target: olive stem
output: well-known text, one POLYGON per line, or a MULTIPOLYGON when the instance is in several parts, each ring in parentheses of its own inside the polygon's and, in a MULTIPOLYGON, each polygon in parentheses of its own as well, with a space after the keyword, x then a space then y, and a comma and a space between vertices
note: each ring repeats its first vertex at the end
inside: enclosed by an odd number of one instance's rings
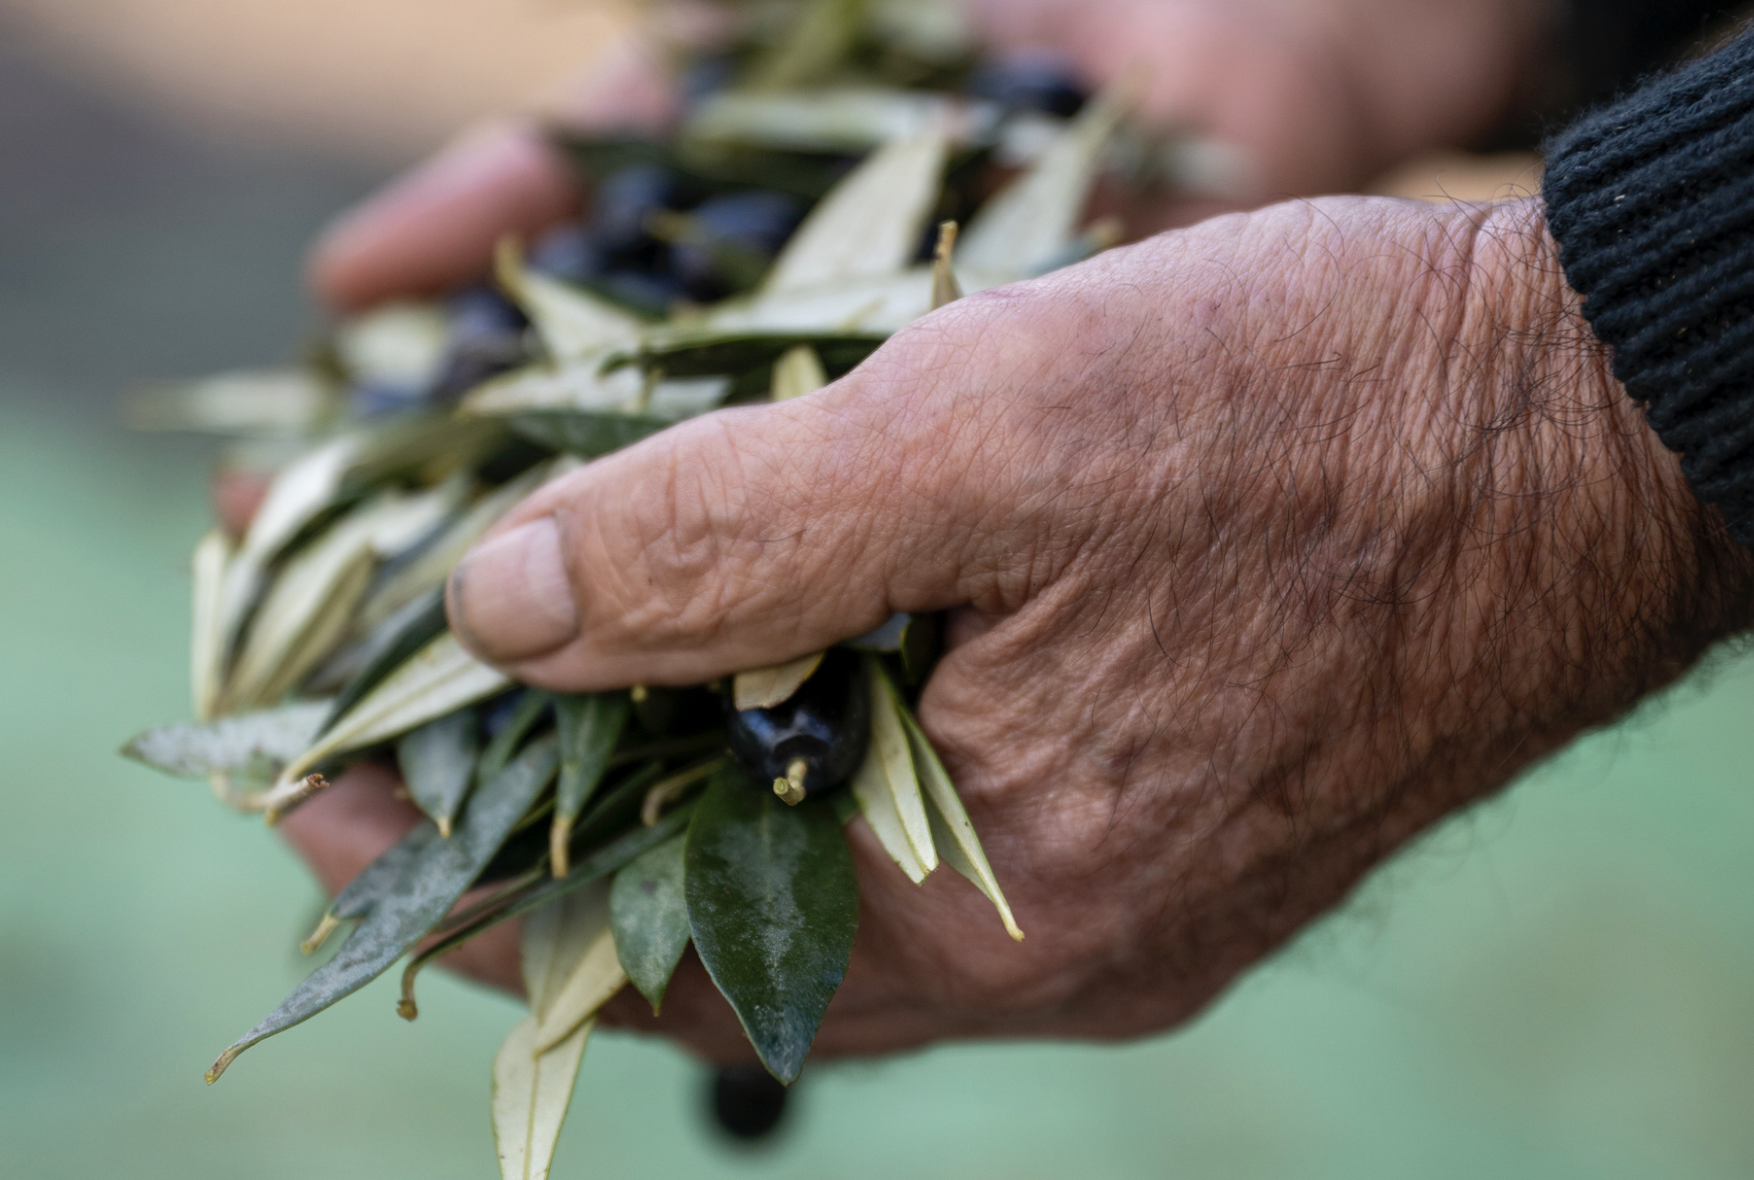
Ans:
POLYGON ((795 758, 788 764, 786 777, 774 779, 773 789, 776 795, 789 806, 795 806, 803 802, 806 796, 804 782, 810 766, 805 758, 795 758))

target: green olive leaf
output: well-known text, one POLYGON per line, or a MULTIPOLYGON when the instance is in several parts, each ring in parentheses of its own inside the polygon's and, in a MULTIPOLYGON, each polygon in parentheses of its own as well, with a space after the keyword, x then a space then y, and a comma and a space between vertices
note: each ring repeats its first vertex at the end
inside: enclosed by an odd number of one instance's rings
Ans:
POLYGON ((990 140, 1002 111, 993 104, 963 102, 949 95, 914 89, 848 86, 833 86, 777 94, 734 89, 713 93, 696 106, 683 126, 682 135, 698 144, 710 142, 809 152, 867 153, 888 142, 912 137, 940 126, 951 128, 959 145, 990 140))
POLYGON ((805 0, 783 28, 782 34, 749 66, 745 84, 750 91, 778 91, 794 89, 832 76, 846 67, 848 54, 857 40, 863 21, 865 0, 805 0))
POLYGON ((694 808, 685 852, 685 888, 691 935, 704 965, 735 1011, 763 1063, 776 1078, 788 1085, 797 1078, 829 1002, 845 974, 858 920, 858 887, 851 854, 831 806, 814 799, 791 808, 733 764, 717 773, 694 808))
POLYGON ((1075 229, 1099 173, 1105 148, 1134 103, 1137 86, 1127 78, 1090 101, 1028 172, 985 204, 963 233, 956 258, 959 269, 1024 278, 1036 273, 1044 264, 1063 254, 1075 240, 1075 229))
POLYGON ((782 664, 739 672, 733 679, 733 704, 738 711, 773 708, 791 698, 815 672, 826 656, 826 652, 819 651, 782 664))
POLYGON ((477 781, 486 781, 497 775, 512 758, 524 740, 532 731, 549 708, 553 700, 552 695, 540 689, 524 689, 510 716, 482 753, 476 771, 477 781))
POLYGON ((684 884, 686 835, 659 844, 620 870, 615 877, 609 900, 616 951, 628 978, 658 1013, 667 984, 690 940, 690 930, 684 884))
POLYGON ((444 585, 448 577, 470 547, 521 500, 559 472, 560 462, 543 463, 486 493, 455 516, 440 535, 410 558, 385 571, 381 583, 375 586, 359 610, 358 626, 367 632, 384 625, 400 611, 444 585))
POLYGON ((302 752, 313 739, 329 710, 328 701, 288 704, 273 709, 157 728, 136 736, 121 749, 122 755, 178 777, 202 777, 217 773, 248 772, 264 765, 277 768, 302 752))
POLYGON ((517 1023, 494 1059, 491 1112, 502 1180, 546 1180, 594 1022, 587 1020, 561 1042, 543 1052, 536 1048, 537 1019, 531 1016, 517 1023))
POLYGON ((347 713, 392 673, 444 632, 448 627, 442 586, 430 590, 418 600, 408 604, 384 622, 366 641, 366 651, 359 671, 350 678, 337 696, 324 726, 326 730, 347 713))
POLYGON ((625 729, 632 712, 630 699, 626 691, 585 695, 562 695, 555 698, 556 721, 561 743, 561 763, 551 837, 551 864, 554 877, 565 877, 570 867, 570 838, 575 822, 602 782, 612 754, 625 729))
POLYGON ((365 917, 375 905, 393 890, 407 869, 428 845, 442 837, 433 823, 423 820, 416 823, 403 838, 382 853, 361 871, 335 896, 327 911, 342 920, 357 920, 365 917))
POLYGON ((611 928, 608 881, 601 880, 570 893, 558 903, 537 911, 530 919, 536 921, 549 910, 560 910, 557 919, 564 927, 560 936, 579 951, 567 961, 558 955, 550 958, 551 970, 541 989, 540 1003, 533 1005, 538 1021, 535 1039, 536 1052, 543 1052, 561 1043, 629 981, 618 959, 611 928))
POLYGON ((792 291, 903 272, 913 257, 939 195, 948 147, 943 131, 934 126, 918 134, 889 142, 875 151, 811 212, 775 261, 764 286, 765 291, 792 291))
POLYGON ((416 390, 427 387, 438 378, 447 354, 447 325, 444 307, 436 301, 401 300, 384 303, 347 319, 335 330, 331 342, 335 357, 350 383, 416 390))
POLYGON ((340 389, 317 372, 301 369, 278 370, 242 370, 219 373, 197 381, 145 389, 124 404, 124 420, 134 429, 156 431, 193 431, 246 436, 278 436, 308 434, 328 424, 345 409, 340 389))
POLYGON ((564 454, 593 458, 621 449, 673 425, 671 420, 647 415, 565 409, 519 411, 504 418, 507 426, 521 437, 564 454))
POLYGON ((393 491, 383 492, 341 518, 314 541, 298 550, 277 574, 250 622, 235 666, 221 699, 229 709, 273 703, 301 682, 345 636, 380 560, 407 546, 413 539, 437 526, 454 504, 461 487, 448 483, 425 493, 407 495, 393 491))
POLYGON ((860 674, 867 677, 871 704, 871 735, 865 756, 853 777, 851 788, 872 830, 891 857, 917 885, 937 867, 938 859, 910 741, 902 719, 905 707, 876 656, 864 655, 860 674))
POLYGON ((332 959, 308 976, 277 1009, 221 1055, 207 1074, 208 1083, 215 1082, 237 1055, 251 1046, 318 1013, 378 977, 439 923, 489 862, 552 777, 558 765, 557 743, 552 737, 532 744, 497 776, 476 788, 452 840, 428 840, 410 859, 393 888, 383 893, 332 959))
POLYGON ((192 622, 190 658, 192 707, 197 720, 208 720, 215 715, 224 678, 225 638, 221 625, 220 604, 227 568, 233 556, 233 547, 222 529, 213 528, 198 543, 192 559, 192 622))
POLYGON ((825 369, 815 350, 808 345, 801 345, 788 351, 775 362, 770 388, 770 400, 777 402, 790 400, 804 396, 826 386, 829 382, 825 369))
POLYGON ((216 626, 220 637, 221 661, 226 659, 267 577, 267 567, 302 530, 339 500, 346 476, 358 460, 365 443, 363 434, 351 433, 336 438, 298 457, 275 476, 236 554, 227 567, 218 600, 216 626))
POLYGON ((559 362, 589 356, 601 350, 628 344, 638 339, 644 322, 586 291, 527 268, 514 241, 507 239, 496 254, 496 277, 500 285, 530 319, 550 356, 559 362))
POLYGON ((941 850, 945 862, 975 885, 994 905, 1009 935, 1020 942, 1024 936, 985 855, 978 837, 950 777, 929 740, 905 707, 899 716, 908 733, 928 805, 927 812, 936 846, 941 850))
POLYGON ((301 943, 300 950, 307 955, 315 952, 341 922, 365 917, 381 898, 391 891, 414 858, 428 843, 439 838, 439 831, 430 820, 421 820, 400 840, 388 848, 357 874, 330 903, 314 932, 301 943))
POLYGON ((264 802, 270 818, 295 806, 314 790, 306 777, 314 767, 332 756, 386 741, 438 717, 496 693, 511 684, 509 676, 474 659, 447 630, 395 671, 284 768, 264 802))
POLYGON ((397 744, 397 761, 409 793, 416 805, 435 823, 440 834, 447 839, 451 834, 455 819, 473 781, 480 753, 478 720, 473 710, 464 709, 430 722, 404 735, 397 744))

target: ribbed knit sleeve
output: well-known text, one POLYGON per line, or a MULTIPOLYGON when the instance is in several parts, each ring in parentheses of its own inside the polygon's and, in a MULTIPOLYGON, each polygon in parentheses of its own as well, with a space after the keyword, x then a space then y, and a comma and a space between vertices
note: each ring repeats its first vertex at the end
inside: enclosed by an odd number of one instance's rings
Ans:
POLYGON ((1721 51, 1583 119, 1550 143, 1543 189, 1547 217, 1568 283, 1585 298, 1584 313, 1597 335, 1613 349, 1614 371, 1667 447, 1681 454, 1683 470, 1700 498, 1721 508, 1736 539, 1754 548, 1754 36, 1744 36, 1721 51))

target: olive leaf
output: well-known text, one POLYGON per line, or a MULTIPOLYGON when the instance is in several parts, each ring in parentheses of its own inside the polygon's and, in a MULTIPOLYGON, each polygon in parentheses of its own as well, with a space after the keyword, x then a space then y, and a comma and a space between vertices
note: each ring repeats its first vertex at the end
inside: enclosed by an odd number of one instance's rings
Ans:
POLYGON ((308 525, 341 497, 343 483, 363 448, 363 435, 349 432, 298 457, 274 477, 234 559, 229 563, 220 594, 217 625, 222 647, 228 653, 265 580, 268 563, 308 525))
POLYGON ((636 413, 646 392, 647 379, 639 369, 628 366, 604 369, 605 362, 615 353, 599 351, 557 365, 541 364, 519 369, 483 383, 465 397, 459 407, 461 413, 482 416, 506 415, 533 410, 569 410, 619 414, 636 413))
POLYGON ((792 89, 831 76, 842 66, 860 31, 865 0, 804 0, 800 10, 786 25, 780 39, 766 50, 749 68, 745 85, 751 90, 771 91, 792 89))
POLYGON ((592 458, 619 450, 673 425, 670 420, 649 415, 607 413, 577 410, 521 411, 504 419, 508 427, 526 439, 564 454, 592 458))
POLYGON ((417 854, 429 843, 440 836, 438 830, 430 820, 420 820, 400 840, 388 848, 357 874, 330 903, 314 932, 300 944, 303 954, 314 953, 341 922, 363 918, 397 883, 417 854))
POLYGON ((253 619, 221 699, 229 710, 274 702, 299 683, 332 649, 349 629, 355 609, 367 590, 378 561, 440 523, 456 493, 448 485, 414 496, 387 491, 348 514, 297 553, 278 574, 253 619))
POLYGON ((855 773, 850 787, 875 835, 906 874, 917 884, 938 867, 938 858, 908 736, 901 717, 904 709, 898 694, 875 656, 865 655, 860 674, 867 678, 871 705, 871 738, 864 758, 855 773))
POLYGON ((862 815, 881 845, 908 878, 920 885, 930 873, 918 857, 908 836, 874 744, 869 749, 849 784, 850 795, 856 802, 856 813, 862 815))
POLYGON ((156 728, 136 736, 121 748, 122 755, 178 777, 201 777, 216 773, 248 772, 264 763, 276 767, 298 756, 312 741, 329 710, 328 701, 294 703, 266 710, 156 728))
POLYGON ((682 834, 651 849, 615 873, 610 899, 614 944, 621 964, 631 982, 658 1014, 667 984, 689 942, 690 934, 684 880, 686 836, 682 834))
POLYGON ((225 655, 220 602, 227 566, 232 556, 232 545, 222 530, 215 528, 206 533, 197 546, 192 559, 192 634, 190 655, 192 707, 197 720, 207 720, 215 714, 222 685, 225 655))
POLYGON ((991 139, 1002 111, 995 104, 965 102, 951 95, 918 90, 864 86, 834 86, 779 93, 729 89, 709 96, 694 109, 681 130, 687 140, 798 151, 863 154, 891 141, 910 138, 940 127, 948 128, 958 146, 991 139))
POLYGON ((738 711, 772 708, 791 698, 820 666, 827 652, 818 651, 783 664, 738 673, 733 679, 733 704, 738 711))
POLYGON ((903 708, 900 719, 907 732, 925 792, 934 839, 946 863, 974 884, 994 905, 1009 935, 1020 942, 1024 936, 993 873, 974 828, 949 776, 928 739, 912 716, 903 708))
POLYGON ((514 1027, 495 1060, 492 1112, 502 1176, 506 1180, 531 1180, 547 1176, 586 1043, 595 1023, 589 1017, 545 1051, 540 1044, 540 1026, 571 976, 592 952, 599 938, 590 916, 604 904, 600 896, 582 889, 532 913, 525 922, 521 942, 524 981, 533 1014, 514 1027))
POLYGON ((560 1043, 541 1053, 535 1049, 536 1018, 528 1017, 516 1024, 494 1059, 491 1113, 502 1180, 546 1180, 594 1022, 586 1021, 560 1043))
MULTIPOLYGON (((559 919, 567 928, 563 937, 583 950, 561 971, 552 972, 541 1005, 536 1006, 537 1026, 534 1041, 536 1052, 543 1052, 560 1043, 601 1008, 629 980, 618 959, 611 929, 608 880, 598 880, 577 890, 547 909, 561 909, 559 919)), ((546 912, 539 909, 531 920, 546 912)))
MULTIPOLYGON (((864 352, 872 351, 883 339, 931 310, 933 277, 930 267, 912 267, 897 273, 827 282, 809 287, 766 289, 714 305, 697 320, 651 331, 642 355, 655 356, 666 346, 673 348, 742 337, 796 337, 798 342, 828 341, 838 336, 867 339, 864 352)), ((985 282, 966 270, 961 275, 966 289, 979 290, 1006 281, 1002 276, 985 282)))
POLYGON ((334 957, 307 977, 275 1011, 222 1054, 207 1074, 208 1083, 215 1081, 239 1053, 268 1037, 304 1021, 369 982, 393 964, 439 922, 490 861, 554 774, 559 759, 555 740, 547 739, 534 743, 494 779, 479 786, 468 803, 453 839, 428 841, 411 859, 393 889, 379 898, 334 957))
POLYGON ((545 691, 537 689, 523 689, 510 715, 482 753, 476 772, 477 781, 493 778, 509 762, 520 746, 551 706, 554 697, 545 691))
POLYGON ((358 610, 359 628, 366 631, 377 628, 410 603, 442 586, 469 548, 512 508, 548 480, 572 468, 563 460, 539 464, 482 496, 456 516, 431 543, 391 571, 386 568, 382 583, 376 586, 358 610))
POLYGON ((425 390, 438 378, 447 354, 447 323, 443 307, 431 301, 400 301, 385 303, 345 320, 334 332, 331 342, 336 358, 351 384, 384 387, 417 393, 425 390))
POLYGON ((445 631, 448 625, 442 588, 431 588, 421 600, 409 603, 379 626, 365 641, 358 668, 336 696, 325 729, 340 719, 389 676, 445 631))
POLYGON ((947 156, 947 142, 941 129, 935 127, 917 135, 890 142, 873 153, 810 213, 775 261, 763 290, 792 291, 901 272, 913 257, 928 217, 936 203, 947 156))
POLYGON ((651 848, 686 830, 694 804, 690 800, 663 817, 650 829, 639 824, 596 848, 578 861, 565 879, 544 879, 534 870, 512 881, 500 894, 447 921, 436 931, 437 939, 412 958, 403 975, 403 999, 397 1010, 410 1020, 418 1013, 414 995, 416 977, 425 966, 499 924, 538 911, 573 891, 609 875, 651 848))
POLYGON ((561 743, 561 762, 551 834, 550 857, 553 876, 565 877, 570 869, 570 841, 574 823, 602 781, 611 756, 624 731, 631 712, 631 703, 625 691, 585 695, 562 695, 555 698, 556 721, 561 743))
POLYGON ((1137 83, 1128 79, 1105 91, 1086 106, 1030 170, 985 205, 964 232, 957 258, 958 265, 979 272, 1026 277, 1068 248, 1100 168, 1104 149, 1135 101, 1137 83))
POLYGON ((415 803, 434 823, 441 836, 449 838, 455 818, 473 782, 479 753, 478 722, 473 710, 463 709, 425 724, 404 735, 397 744, 397 762, 410 795, 415 803))
POLYGON ((692 939, 712 978, 731 1004, 762 1061, 775 1077, 788 1084, 797 1078, 828 1003, 844 977, 858 920, 858 887, 850 852, 831 807, 817 799, 787 807, 769 789, 732 764, 717 774, 695 806, 685 849, 685 891, 692 939))
POLYGON ((821 360, 815 349, 806 344, 798 346, 786 352, 775 362, 770 391, 770 401, 780 402, 802 397, 827 385, 828 378, 821 360))
POLYGON ((129 427, 152 431, 193 431, 246 436, 295 435, 313 431, 329 423, 344 408, 339 389, 320 374, 306 369, 225 371, 193 382, 149 388, 126 400, 123 413, 129 427))
POLYGON ((505 674, 474 659, 448 631, 430 643, 321 734, 319 738, 283 770, 264 802, 271 818, 302 801, 314 787, 305 778, 316 765, 335 755, 386 741, 438 717, 501 691, 512 682, 505 674))
POLYGON ((525 267, 515 240, 505 239, 496 253, 495 274, 500 285, 528 316, 550 357, 558 362, 588 357, 606 349, 630 345, 638 340, 644 327, 643 321, 581 289, 563 283, 525 267))

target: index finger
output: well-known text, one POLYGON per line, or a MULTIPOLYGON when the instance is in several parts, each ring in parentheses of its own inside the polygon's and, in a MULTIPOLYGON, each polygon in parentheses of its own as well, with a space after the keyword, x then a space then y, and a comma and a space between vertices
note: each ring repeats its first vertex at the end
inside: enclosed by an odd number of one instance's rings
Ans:
MULTIPOLYGON (((578 211, 580 188, 560 150, 549 139, 539 118, 493 120, 469 129, 440 152, 333 222, 312 246, 307 279, 319 299, 339 310, 356 310, 391 298, 432 294, 467 282, 488 271, 496 244, 507 234, 530 236, 578 211)), ((644 37, 632 36, 618 40, 586 71, 577 87, 562 100, 553 121, 583 130, 652 130, 670 117, 673 106, 668 71, 658 50, 644 37)))

